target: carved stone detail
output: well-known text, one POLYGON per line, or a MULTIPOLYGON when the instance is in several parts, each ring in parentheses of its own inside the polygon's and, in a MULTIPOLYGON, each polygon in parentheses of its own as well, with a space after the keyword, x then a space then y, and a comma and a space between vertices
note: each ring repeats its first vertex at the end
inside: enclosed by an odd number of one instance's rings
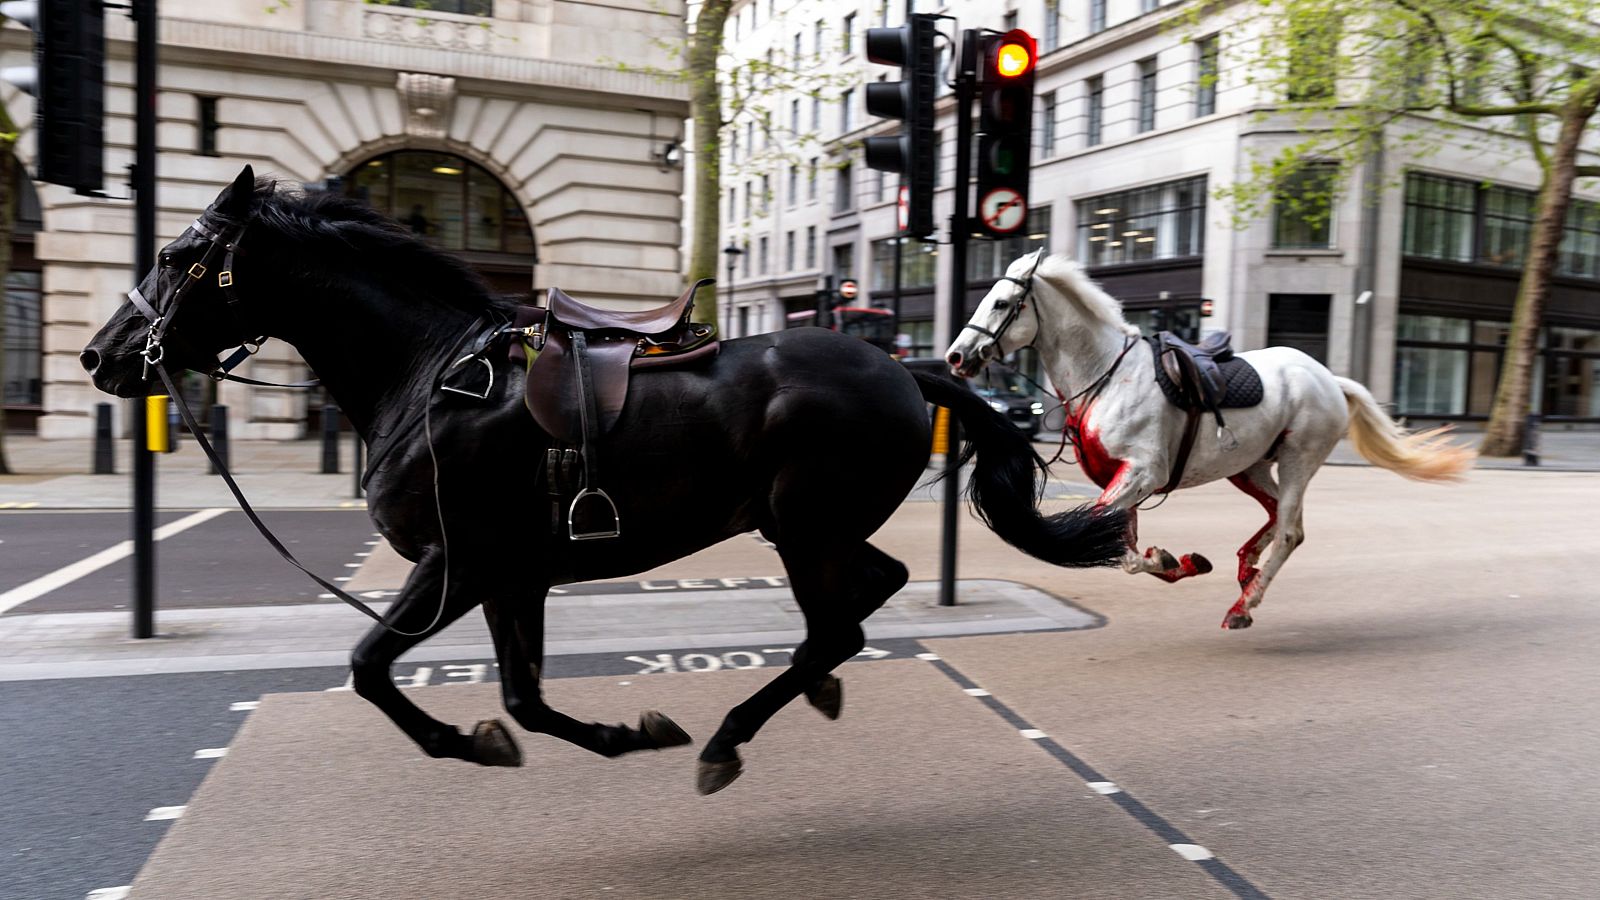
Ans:
POLYGON ((380 9, 369 9, 364 12, 363 29, 365 36, 373 39, 461 50, 487 51, 491 44, 491 29, 488 21, 478 17, 455 17, 437 13, 423 15, 380 9))
POLYGON ((403 105, 405 134, 422 138, 441 139, 446 136, 456 94, 456 83, 454 78, 421 73, 400 72, 397 77, 396 87, 403 105))

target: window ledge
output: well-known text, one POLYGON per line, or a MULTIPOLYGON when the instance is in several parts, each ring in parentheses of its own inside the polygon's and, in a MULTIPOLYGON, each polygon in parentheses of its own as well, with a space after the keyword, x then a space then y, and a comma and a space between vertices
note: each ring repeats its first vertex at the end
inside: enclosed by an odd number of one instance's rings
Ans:
POLYGON ((1264 255, 1268 257, 1309 257, 1332 258, 1343 257, 1345 252, 1341 249, 1319 248, 1293 249, 1285 248, 1273 248, 1265 251, 1264 255))

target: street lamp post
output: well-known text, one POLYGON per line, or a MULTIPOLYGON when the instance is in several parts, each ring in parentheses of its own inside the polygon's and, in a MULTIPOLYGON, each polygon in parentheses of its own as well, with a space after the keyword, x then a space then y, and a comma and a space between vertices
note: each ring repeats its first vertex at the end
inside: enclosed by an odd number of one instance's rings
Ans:
POLYGON ((727 279, 728 286, 726 294, 727 298, 725 315, 719 329, 724 336, 732 337, 729 325, 733 316, 734 292, 734 279, 736 264, 739 258, 745 252, 737 245, 731 242, 722 251, 726 257, 727 279))

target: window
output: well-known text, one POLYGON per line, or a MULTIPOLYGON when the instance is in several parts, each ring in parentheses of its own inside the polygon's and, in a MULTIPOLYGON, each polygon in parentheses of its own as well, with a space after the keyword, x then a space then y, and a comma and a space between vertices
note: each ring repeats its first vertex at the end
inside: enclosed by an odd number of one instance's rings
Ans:
POLYGON ((1219 73, 1217 36, 1213 35, 1196 41, 1197 69, 1197 80, 1195 92, 1196 102, 1195 116, 1200 117, 1212 114, 1216 111, 1216 85, 1219 73))
POLYGON ((936 189, 940 186, 942 166, 942 147, 943 139, 941 131, 936 130, 932 131, 932 151, 929 158, 933 161, 932 170, 932 185, 936 189))
POLYGON ((197 96, 197 154, 205 156, 218 156, 217 135, 219 128, 216 97, 197 96))
POLYGON ((803 55, 802 44, 803 37, 802 33, 798 32, 794 35, 793 44, 793 49, 791 59, 791 64, 798 64, 803 55))
POLYGON ((1177 181, 1089 198, 1078 202, 1078 258, 1090 267, 1132 262, 1200 256, 1204 251, 1204 233, 1206 209, 1206 177, 1199 176, 1177 181))
POLYGON ((414 8, 422 10, 488 17, 493 16, 493 0, 389 0, 390 5, 414 8))
POLYGON ((808 226, 806 230, 805 249, 805 266, 808 270, 816 268, 817 262, 817 230, 815 226, 808 226))
POLYGON ((886 178, 886 173, 881 170, 874 170, 874 200, 881 203, 885 200, 886 178))
POLYGON ((1017 28, 1018 16, 1016 10, 1010 10, 1005 13, 1002 20, 1002 31, 1009 31, 1017 28))
POLYGON ((1102 76, 1096 76, 1086 81, 1086 146, 1095 146, 1101 143, 1103 139, 1104 89, 1102 76))
POLYGON ((744 199, 744 216, 747 220, 752 214, 754 190, 753 182, 747 180, 744 185, 745 194, 744 199))
POLYGON ((1138 131, 1142 133, 1155 129, 1157 85, 1157 67, 1155 58, 1151 57, 1139 62, 1138 131))
POLYGON ((1326 248, 1332 246, 1334 195, 1338 173, 1338 164, 1315 162, 1302 165, 1282 181, 1274 190, 1272 247, 1283 249, 1303 249, 1326 248))
POLYGON ((758 239, 758 273, 762 275, 768 274, 769 270, 769 237, 763 236, 758 239))
POLYGON ((813 133, 819 133, 821 129, 822 103, 820 95, 812 94, 811 124, 811 129, 813 133))
POLYGON ((1327 364, 1330 294, 1269 294, 1268 305, 1267 346, 1285 346, 1300 350, 1323 364, 1327 364))
POLYGON ((854 209, 853 174, 853 166, 847 161, 836 170, 835 184, 834 213, 841 213, 848 212, 854 209))
POLYGON ((842 244, 833 247, 833 267, 832 272, 836 284, 846 280, 854 280, 854 244, 842 244))
MULTIPOLYGON (((939 255, 938 243, 909 238, 902 238, 901 285, 903 291, 925 290, 936 286, 939 255)), ((872 242, 872 256, 871 289, 874 294, 887 294, 893 291, 895 237, 872 242)), ((987 246, 989 242, 975 242, 973 246, 987 246)))
POLYGON ((742 252, 740 256, 741 268, 741 275, 748 278, 751 274, 752 256, 749 239, 745 239, 742 243, 742 252))
POLYGON ((879 7, 879 27, 887 27, 889 23, 889 4, 888 0, 880 0, 879 7))
POLYGON ((814 28, 814 43, 813 56, 818 59, 822 56, 825 37, 825 21, 820 19, 816 21, 814 28))
POLYGON ((1045 10, 1044 52, 1050 52, 1060 47, 1060 0, 1047 0, 1045 10))
POLYGON ((800 135, 801 107, 800 99, 796 98, 791 100, 790 109, 790 128, 791 134, 800 135))
POLYGON ((731 223, 737 221, 737 187, 730 187, 728 193, 728 221, 731 223))
POLYGON ((787 192, 788 204, 791 208, 795 206, 799 200, 798 179, 799 166, 790 163, 787 167, 787 192))
POLYGON ((784 258, 784 270, 792 272, 795 268, 796 260, 796 240, 794 231, 790 230, 785 233, 784 258))
POLYGON ((12 271, 7 274, 4 284, 5 297, 3 390, 0 394, 0 405, 42 407, 42 273, 37 271, 12 271))
POLYGON ((853 130, 853 100, 854 92, 853 88, 844 90, 840 98, 840 127, 841 133, 847 133, 853 130))
POLYGON ((1040 144, 1043 157, 1047 158, 1055 154, 1057 105, 1056 94, 1052 91, 1041 96, 1042 114, 1042 122, 1040 144))
POLYGON ((841 43, 842 54, 847 57, 854 53, 853 42, 856 14, 852 13, 844 17, 842 26, 841 43))
POLYGON ((986 283, 998 279, 1015 260, 1049 244, 1051 210, 1050 206, 1038 206, 1029 210, 1024 228, 1002 239, 990 241, 973 242, 969 249, 968 277, 971 283, 986 283))
POLYGON ((756 3, 752 3, 749 8, 751 23, 751 28, 753 33, 759 26, 759 9, 756 3))
POLYGON ((745 135, 746 138, 745 143, 747 155, 753 154, 756 148, 755 136, 755 125, 754 121, 746 122, 745 135))
POLYGON ((1106 0, 1090 0, 1090 34, 1102 32, 1106 27, 1106 11, 1107 5, 1106 0))
POLYGON ((1146 14, 1155 11, 1159 5, 1159 0, 1140 0, 1140 8, 1141 14, 1146 14))
POLYGON ((1466 262, 1473 260, 1474 250, 1473 245, 1476 185, 1470 182, 1411 172, 1407 177, 1405 192, 1406 210, 1403 234, 1403 254, 1412 256, 1466 262))
MULTIPOLYGON (((1414 303, 1403 298, 1396 322, 1395 399, 1399 415, 1486 418, 1500 374, 1510 324, 1503 320, 1468 319, 1419 311, 1414 303)), ((1538 353, 1534 362, 1533 411, 1553 419, 1600 420, 1600 330, 1558 325, 1541 328, 1538 353)))
POLYGON ((730 129, 729 136, 730 146, 729 153, 731 162, 736 163, 739 161, 740 149, 740 141, 737 129, 730 129))
POLYGON ((1313 101, 1332 97, 1335 90, 1338 61, 1338 51, 1341 34, 1341 21, 1337 12, 1325 11, 1314 12, 1307 8, 1298 10, 1289 23, 1288 45, 1297 49, 1289 59, 1288 72, 1287 99, 1292 102, 1313 101))
POLYGON ((761 215, 767 215, 770 213, 771 203, 771 179, 770 175, 761 175, 761 191, 759 204, 761 215))
POLYGON ((1600 278, 1600 204, 1574 199, 1568 212, 1565 233, 1559 252, 1558 271, 1589 278, 1600 278))
POLYGON ((1531 234, 1536 196, 1533 192, 1491 185, 1482 192, 1481 242, 1475 259, 1479 262, 1499 266, 1520 267, 1524 262, 1531 234))
POLYGON ((450 154, 422 151, 397 151, 360 164, 345 180, 345 192, 389 215, 434 246, 451 251, 482 251, 530 257, 535 253, 532 232, 519 202, 491 173, 461 157, 450 154))
POLYGON ((807 192, 807 197, 808 201, 817 201, 818 170, 819 166, 818 158, 812 157, 809 162, 807 192))

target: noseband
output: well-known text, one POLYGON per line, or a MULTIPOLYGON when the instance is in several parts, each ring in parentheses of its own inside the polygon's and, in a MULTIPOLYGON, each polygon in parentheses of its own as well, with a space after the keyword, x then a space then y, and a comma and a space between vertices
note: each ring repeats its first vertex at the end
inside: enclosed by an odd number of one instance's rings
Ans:
POLYGON ((979 349, 979 358, 999 358, 1002 352, 1000 343, 1002 337, 1017 320, 1026 308, 1033 292, 1035 274, 1045 255, 1045 251, 1042 247, 1037 253, 1035 263, 1025 279, 1006 275, 1002 276, 997 280, 1010 282, 1021 288, 1021 294, 1000 325, 993 330, 970 322, 963 325, 963 330, 972 330, 991 339, 991 343, 987 346, 979 349))

